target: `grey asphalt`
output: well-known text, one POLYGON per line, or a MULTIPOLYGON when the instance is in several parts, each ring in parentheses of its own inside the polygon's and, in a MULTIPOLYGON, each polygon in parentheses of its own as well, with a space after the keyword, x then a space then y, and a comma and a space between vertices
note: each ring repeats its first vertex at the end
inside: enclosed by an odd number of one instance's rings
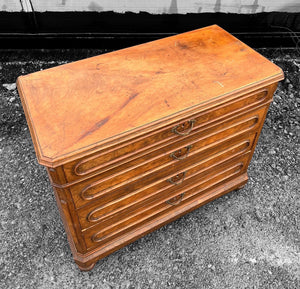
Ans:
POLYGON ((178 288, 300 288, 300 94, 300 53, 295 49, 262 49, 258 50, 285 70, 286 79, 279 84, 262 131, 256 150, 249 168, 249 183, 241 190, 232 192, 198 209, 191 213, 122 249, 98 262, 91 272, 80 272, 73 260, 48 178, 45 169, 37 163, 34 150, 20 101, 14 83, 17 76, 102 53, 105 50, 76 50, 3 50, 0 54, 0 198, 0 288, 178 288))

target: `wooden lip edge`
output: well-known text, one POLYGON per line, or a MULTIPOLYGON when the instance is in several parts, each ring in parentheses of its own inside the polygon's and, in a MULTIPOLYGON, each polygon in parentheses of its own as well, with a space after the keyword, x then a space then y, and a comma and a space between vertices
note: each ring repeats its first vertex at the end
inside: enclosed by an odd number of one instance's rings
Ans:
POLYGON ((152 232, 158 228, 177 219, 190 212, 218 198, 225 194, 237 189, 241 186, 246 184, 248 180, 247 172, 239 176, 214 189, 214 193, 211 191, 207 192, 202 198, 206 196, 206 198, 201 202, 195 200, 190 204, 179 210, 179 213, 174 216, 170 218, 164 218, 162 219, 154 225, 150 226, 145 226, 141 228, 134 232, 134 234, 129 234, 122 238, 124 241, 116 246, 114 243, 108 245, 100 249, 96 249, 85 254, 80 253, 76 250, 75 246, 70 246, 71 248, 74 260, 84 263, 95 262, 103 258, 127 245, 144 236, 152 232))
POLYGON ((43 165, 47 167, 55 168, 59 166, 82 157, 87 154, 91 154, 115 144, 120 141, 120 138, 124 138, 129 140, 137 136, 142 133, 165 126, 167 121, 169 122, 176 121, 176 118, 182 117, 189 112, 193 111, 199 112, 210 107, 214 107, 214 102, 218 99, 223 99, 233 97, 237 94, 248 93, 284 79, 284 75, 282 69, 278 67, 280 71, 279 73, 255 83, 250 84, 225 94, 216 97, 207 102, 203 102, 197 105, 187 108, 169 116, 157 120, 139 127, 130 130, 116 135, 93 144, 57 157, 53 157, 53 158, 43 155, 42 149, 39 142, 36 131, 33 124, 24 95, 21 79, 24 77, 20 75, 17 79, 17 86, 31 135, 39 164, 43 165))

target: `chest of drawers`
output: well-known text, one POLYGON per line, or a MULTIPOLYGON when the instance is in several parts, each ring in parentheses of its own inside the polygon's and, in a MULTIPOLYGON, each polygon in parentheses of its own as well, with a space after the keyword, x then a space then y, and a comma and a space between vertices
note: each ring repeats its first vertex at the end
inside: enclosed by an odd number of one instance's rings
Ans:
POLYGON ((95 262, 131 242, 173 220, 228 192, 243 186, 247 181, 247 169, 277 83, 283 76, 281 69, 219 27, 215 25, 205 28, 45 70, 17 78, 17 84, 39 163, 46 166, 74 258, 80 269, 89 270, 94 266, 95 262))

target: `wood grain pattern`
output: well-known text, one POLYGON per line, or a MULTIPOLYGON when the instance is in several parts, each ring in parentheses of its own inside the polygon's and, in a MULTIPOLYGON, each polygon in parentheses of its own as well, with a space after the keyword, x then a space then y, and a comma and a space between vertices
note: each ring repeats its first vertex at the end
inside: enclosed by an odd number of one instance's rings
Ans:
POLYGON ((248 181, 247 169, 254 151, 270 103, 278 81, 283 78, 282 70, 217 26, 213 26, 50 69, 19 78, 17 84, 39 162, 46 165, 74 258, 80 270, 91 270, 95 262, 140 237, 230 191, 242 187, 248 181))
POLYGON ((73 252, 74 258, 80 269, 86 271, 90 270, 98 260, 103 258, 121 248, 129 244, 166 224, 171 222, 221 196, 246 184, 248 179, 247 172, 239 176, 221 184, 213 187, 209 190, 185 203, 184 206, 175 206, 172 211, 158 216, 147 223, 124 235, 119 239, 114 240, 105 244, 105 246, 98 246, 85 254, 73 252))
MULTIPOLYGON (((146 152, 151 152, 145 155, 139 154, 133 158, 129 157, 116 165, 110 169, 104 165, 105 169, 101 170, 95 174, 103 180, 108 177, 116 176, 118 172, 123 172, 138 168, 144 164, 154 161, 159 162, 159 164, 170 161, 170 156, 174 151, 183 147, 191 145, 192 146, 189 150, 189 154, 194 154, 198 149, 214 141, 225 138, 229 135, 232 135, 245 129, 248 130, 254 128, 262 115, 262 111, 255 115, 255 109, 259 108, 264 106, 259 105, 252 107, 245 106, 242 114, 239 110, 233 111, 233 113, 222 118, 218 122, 210 121, 200 128, 192 131, 187 137, 183 137, 172 139, 167 139, 167 141, 162 143, 158 141, 158 145, 148 150, 143 151, 146 152)), ((56 183, 60 188, 60 184, 65 187, 82 181, 95 175, 93 174, 79 178, 76 176, 75 169, 78 163, 81 164, 85 162, 98 164, 98 155, 96 155, 96 160, 92 157, 88 157, 78 162, 71 163, 64 167, 64 171, 67 179, 72 181, 69 183, 56 183)), ((206 118, 205 114, 202 118, 206 118)))
POLYGON ((110 222, 104 222, 88 230, 84 231, 85 238, 88 250, 89 248, 105 246, 106 243, 137 228, 141 227, 161 215, 173 210, 174 207, 183 205, 196 195, 198 196, 204 193, 208 190, 219 185, 221 182, 225 182, 232 179, 242 172, 247 155, 243 158, 234 163, 231 163, 220 171, 210 172, 212 174, 207 174, 206 178, 200 178, 195 181, 190 188, 184 189, 180 192, 176 191, 171 194, 167 191, 165 195, 161 194, 159 198, 155 202, 149 203, 143 208, 137 210, 133 210, 129 215, 123 214, 125 215, 120 214, 119 217, 115 217, 114 221, 110 222), (175 206, 166 202, 182 193, 184 194, 180 202, 178 202, 175 206))
POLYGON ((111 147, 108 149, 76 161, 65 164, 64 168, 68 182, 71 182, 80 179, 112 169, 123 170, 124 168, 123 163, 126 163, 125 167, 130 166, 129 161, 133 159, 135 163, 141 161, 145 158, 146 153, 149 152, 149 158, 164 146, 168 146, 169 151, 171 149, 171 145, 175 145, 175 142, 181 141, 181 144, 177 147, 184 146, 196 132, 203 132, 203 128, 208 129, 216 123, 227 120, 243 112, 249 111, 268 101, 272 95, 269 91, 271 88, 267 87, 246 95, 220 105, 212 109, 204 111, 199 114, 190 116, 190 118, 196 120, 194 127, 190 134, 186 136, 179 136, 171 132, 175 125, 167 126, 167 128, 147 134, 147 137, 139 138, 126 143, 111 147))
POLYGON ((83 220, 82 214, 87 215, 82 212, 89 212, 95 208, 102 209, 103 217, 107 214, 112 205, 114 212, 118 211, 120 205, 124 208, 128 203, 129 207, 131 202, 137 202, 141 198, 145 198, 149 195, 154 194, 158 194, 163 190, 174 186, 165 180, 174 176, 178 172, 186 172, 185 178, 188 180, 192 175, 214 164, 219 164, 235 156, 246 152, 250 149, 253 142, 254 135, 251 136, 250 133, 240 135, 216 146, 210 146, 203 154, 202 158, 197 161, 193 159, 184 166, 179 168, 178 166, 176 170, 170 170, 163 174, 154 174, 138 182, 124 186, 124 189, 120 190, 111 191, 100 198, 79 210, 78 215, 82 223, 82 228, 85 228, 86 220, 83 220))
POLYGON ((150 161, 141 168, 139 169, 133 165, 131 170, 127 170, 121 174, 114 175, 113 172, 99 175, 70 187, 74 203, 77 208, 87 204, 89 202, 99 199, 108 201, 108 198, 112 198, 119 195, 148 184, 154 182, 158 178, 162 178, 179 170, 184 168, 191 163, 195 162, 207 155, 213 144, 218 144, 222 141, 245 132, 250 131, 259 123, 259 119, 265 114, 265 108, 261 109, 250 113, 245 116, 241 117, 239 121, 235 120, 230 121, 231 126, 226 123, 221 123, 220 126, 224 128, 218 133, 214 134, 205 132, 200 136, 198 138, 198 143, 194 145, 199 148, 199 152, 197 154, 197 150, 187 158, 179 162, 175 162, 167 155, 167 162, 160 164, 161 160, 158 160, 158 166, 154 161, 150 161), (209 148, 205 151, 206 146, 209 148))
POLYGON ((143 207, 148 206, 152 201, 157 199, 166 194, 170 196, 175 194, 178 192, 195 183, 199 177, 207 176, 211 172, 213 173, 224 169, 224 167, 232 164, 236 158, 244 154, 251 149, 256 134, 249 136, 245 135, 237 140, 232 141, 231 146, 223 150, 219 148, 214 151, 207 154, 207 158, 180 171, 184 173, 184 178, 182 177, 177 185, 168 182, 168 178, 155 182, 150 186, 142 188, 141 190, 133 191, 119 198, 103 204, 102 202, 96 202, 78 211, 79 218, 82 230, 97 225, 100 221, 104 228, 105 226, 104 221, 109 221, 105 223, 108 224, 115 223, 117 219, 122 219, 120 215, 124 216, 133 213, 134 209, 139 210, 143 207))
POLYGON ((165 125, 165 121, 171 116, 180 114, 187 110, 234 92, 257 86, 269 80, 276 81, 282 78, 282 70, 275 65, 216 25, 106 54, 19 77, 17 83, 30 126, 39 162, 48 166, 56 166, 100 147, 106 143, 110 145, 122 134, 129 136, 154 124, 165 125))

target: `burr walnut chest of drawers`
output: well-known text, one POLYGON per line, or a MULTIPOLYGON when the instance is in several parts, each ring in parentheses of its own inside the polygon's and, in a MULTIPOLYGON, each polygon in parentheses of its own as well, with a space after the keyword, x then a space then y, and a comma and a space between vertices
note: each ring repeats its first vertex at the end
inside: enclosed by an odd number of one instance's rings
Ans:
POLYGON ((82 270, 90 270, 95 262, 131 242, 173 220, 228 192, 241 187, 247 182, 247 169, 253 153, 270 103, 278 81, 284 78, 281 69, 216 25, 208 27, 49 69, 19 77, 17 83, 39 163, 47 169, 75 261, 82 270))

